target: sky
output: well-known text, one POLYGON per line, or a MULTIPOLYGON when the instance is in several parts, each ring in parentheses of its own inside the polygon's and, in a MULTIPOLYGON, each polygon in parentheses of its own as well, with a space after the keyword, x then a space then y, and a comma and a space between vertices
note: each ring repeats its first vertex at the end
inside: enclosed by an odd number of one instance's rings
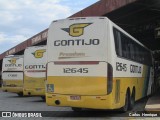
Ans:
POLYGON ((53 20, 62 19, 66 18, 75 13, 85 8, 98 1, 100 0, 0 0, 0 54, 22 42, 49 27, 50 24, 53 20))

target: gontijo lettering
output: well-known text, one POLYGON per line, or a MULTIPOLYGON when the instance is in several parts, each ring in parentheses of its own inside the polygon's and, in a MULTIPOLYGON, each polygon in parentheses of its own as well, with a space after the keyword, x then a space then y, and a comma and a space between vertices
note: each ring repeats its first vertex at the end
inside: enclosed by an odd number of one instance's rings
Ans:
POLYGON ((5 64, 5 67, 22 67, 22 64, 5 64))
POLYGON ((141 73, 142 72, 141 67, 142 66, 132 65, 131 63, 130 68, 130 72, 133 73, 141 73))
POLYGON ((27 65, 26 64, 25 69, 45 69, 46 68, 45 65, 27 65))
POLYGON ((91 39, 87 40, 81 39, 76 39, 74 40, 55 40, 54 42, 54 46, 80 46, 93 45, 99 45, 100 44, 100 40, 98 39, 91 39))

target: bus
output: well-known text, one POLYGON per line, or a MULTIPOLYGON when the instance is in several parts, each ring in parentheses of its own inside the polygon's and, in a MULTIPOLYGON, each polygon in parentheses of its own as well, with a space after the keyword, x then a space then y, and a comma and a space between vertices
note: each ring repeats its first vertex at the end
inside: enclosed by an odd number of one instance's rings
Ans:
POLYGON ((45 100, 45 87, 46 71, 46 46, 33 46, 31 47, 27 47, 24 52, 24 81, 23 94, 26 96, 41 96, 43 100, 44 98, 45 100))
POLYGON ((106 17, 84 17, 80 18, 70 18, 61 20, 53 21, 49 28, 47 42, 47 70, 46 93, 46 101, 47 105, 52 106, 70 106, 74 111, 81 110, 84 108, 99 109, 118 109, 124 111, 131 109, 133 109, 135 101, 136 101, 152 93, 153 81, 153 73, 152 60, 153 62, 151 51, 130 35, 106 17))
POLYGON ((3 58, 2 69, 2 90, 6 92, 10 92, 17 93, 19 97, 20 96, 23 96, 23 57, 25 56, 21 55, 11 55, 9 56, 5 56, 7 57, 3 58))

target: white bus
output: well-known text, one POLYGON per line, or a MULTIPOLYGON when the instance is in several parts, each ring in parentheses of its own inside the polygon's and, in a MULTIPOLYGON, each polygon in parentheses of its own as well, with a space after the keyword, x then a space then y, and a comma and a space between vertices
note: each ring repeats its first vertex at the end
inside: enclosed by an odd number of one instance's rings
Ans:
POLYGON ((133 108, 134 102, 146 96, 151 94, 151 90, 153 83, 153 77, 152 56, 150 50, 143 45, 130 35, 107 18, 105 17, 88 17, 84 18, 70 18, 62 20, 53 21, 49 28, 47 43, 47 50, 48 54, 47 59, 47 80, 46 87, 47 91, 46 96, 46 101, 48 105, 53 106, 70 106, 74 110, 81 110, 81 108, 104 109, 116 109, 121 108, 121 110, 126 111, 133 108))
POLYGON ((24 56, 24 83, 23 94, 26 96, 41 96, 44 100, 45 98, 45 87, 46 71, 46 46, 33 46, 25 49, 24 56))
POLYGON ((3 60, 2 67, 2 89, 3 91, 16 93, 20 96, 23 96, 23 55, 14 55, 10 56, 6 56, 3 60))

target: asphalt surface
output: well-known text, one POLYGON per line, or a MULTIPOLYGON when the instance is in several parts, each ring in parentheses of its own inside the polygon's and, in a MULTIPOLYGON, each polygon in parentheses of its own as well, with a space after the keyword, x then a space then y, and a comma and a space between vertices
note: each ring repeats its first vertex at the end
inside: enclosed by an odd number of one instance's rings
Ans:
MULTIPOLYGON (((14 116, 14 118, 19 120, 22 119, 22 115, 30 113, 41 113, 39 115, 41 114, 42 118, 32 118, 32 116, 29 118, 27 118, 23 116, 23 119, 27 119, 25 120, 32 119, 36 120, 55 119, 81 119, 105 119, 111 119, 115 120, 120 119, 120 120, 129 119, 131 120, 130 114, 131 115, 140 111, 140 112, 144 112, 144 109, 148 98, 145 98, 135 103, 135 106, 133 110, 126 113, 123 113, 116 110, 115 111, 103 110, 85 110, 81 112, 76 112, 72 111, 70 107, 59 107, 47 106, 45 102, 40 98, 42 97, 19 97, 17 94, 13 93, 4 92, 0 91, 0 106, 1 116, 2 116, 2 112, 8 111, 6 112, 11 112, 12 116, 14 116), (18 115, 15 113, 19 113, 21 114, 20 117, 15 116, 18 115)), ((0 119, 4 119, 6 120, 10 119, 12 120, 13 118, 3 117, 4 118, 0 117, 0 119)), ((135 117, 133 116, 132 116, 133 118, 135 117)))

